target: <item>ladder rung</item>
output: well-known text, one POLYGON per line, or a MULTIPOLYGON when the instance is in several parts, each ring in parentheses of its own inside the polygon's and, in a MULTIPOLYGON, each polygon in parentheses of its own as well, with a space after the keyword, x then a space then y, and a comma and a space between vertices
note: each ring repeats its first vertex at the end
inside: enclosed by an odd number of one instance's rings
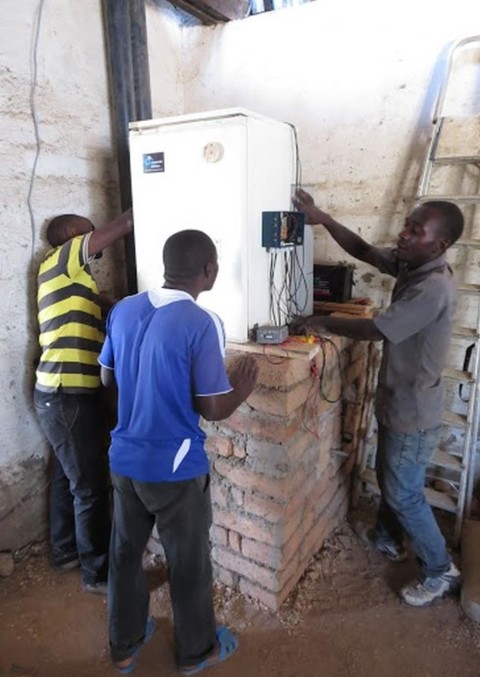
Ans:
POLYGON ((474 382, 474 379, 472 373, 467 371, 463 371, 458 369, 446 368, 443 372, 443 376, 448 379, 457 381, 462 382, 466 382, 470 383, 474 382))
POLYGON ((462 463, 459 457, 445 451, 437 449, 433 454, 431 459, 430 464, 440 467, 456 471, 462 471, 462 463))
POLYGON ((453 412, 444 412, 443 419, 443 423, 450 426, 455 427, 463 428, 467 427, 468 421, 467 416, 453 412))
POLYGON ((480 195, 441 195, 431 194, 429 195, 418 195, 416 199, 421 202, 430 201, 448 201, 458 203, 470 203, 480 202, 480 195))
POLYGON ((476 284, 473 284, 461 283, 457 285, 457 289, 459 293, 467 294, 471 294, 474 295, 480 293, 480 285, 476 284))
MULTIPOLYGON (((434 490, 430 488, 424 488, 425 496, 429 504, 442 509, 446 511, 455 513, 457 511, 457 507, 456 503, 448 494, 434 490)), ((379 491, 378 483, 376 477, 375 471, 368 468, 363 471, 361 476, 361 480, 369 485, 377 491, 379 491)))
POLYGON ((452 335, 456 337, 463 337, 471 339, 477 339, 479 336, 477 330, 474 328, 466 327, 455 325, 452 331, 452 335))
POLYGON ((453 156, 439 156, 432 159, 432 163, 438 165, 461 164, 480 164, 480 156, 476 155, 455 155, 453 156))
POLYGON ((426 499, 429 504, 433 506, 452 513, 457 513, 457 504, 455 500, 447 493, 438 491, 429 487, 424 490, 426 499))

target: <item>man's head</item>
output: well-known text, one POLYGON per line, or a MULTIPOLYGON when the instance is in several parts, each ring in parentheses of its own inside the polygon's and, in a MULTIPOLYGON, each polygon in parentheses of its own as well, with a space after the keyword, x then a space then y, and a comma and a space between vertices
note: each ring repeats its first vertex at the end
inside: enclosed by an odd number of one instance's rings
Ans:
POLYGON ((420 266, 442 255, 461 235, 463 231, 464 220, 462 212, 455 204, 445 201, 428 201, 415 208, 405 221, 404 227, 399 236, 397 244, 397 255, 398 259, 407 263, 413 268, 420 266))
POLYGON ((64 214, 54 218, 47 226, 46 237, 50 245, 54 248, 63 244, 74 237, 85 234, 94 230, 93 224, 86 218, 73 214, 64 214))
POLYGON ((191 289, 196 288, 198 292, 210 290, 214 285, 218 271, 217 249, 211 238, 201 231, 195 230, 183 230, 169 237, 164 245, 163 254, 165 285, 170 288, 191 289))

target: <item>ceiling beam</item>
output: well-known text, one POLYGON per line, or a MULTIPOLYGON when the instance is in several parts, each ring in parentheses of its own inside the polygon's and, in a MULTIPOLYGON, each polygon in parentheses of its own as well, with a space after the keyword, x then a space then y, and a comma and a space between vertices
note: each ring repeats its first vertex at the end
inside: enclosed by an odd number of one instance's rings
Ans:
POLYGON ((249 10, 249 0, 170 0, 172 4, 196 17, 206 24, 213 24, 226 21, 245 18, 248 14, 249 10))

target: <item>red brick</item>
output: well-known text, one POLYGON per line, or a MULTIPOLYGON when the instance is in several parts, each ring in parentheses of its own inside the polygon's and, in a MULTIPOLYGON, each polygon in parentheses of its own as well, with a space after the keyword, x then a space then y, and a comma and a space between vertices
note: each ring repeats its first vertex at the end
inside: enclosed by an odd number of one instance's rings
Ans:
POLYGON ((211 485, 211 496, 213 504, 222 507, 227 507, 228 503, 228 491, 225 487, 214 481, 211 485))
POLYGON ((247 459, 246 466, 255 472, 269 477, 278 478, 285 477, 289 472, 289 462, 286 447, 283 445, 272 443, 264 440, 250 439, 247 443, 247 459))
POLYGON ((304 403, 310 391, 312 381, 308 379, 292 387, 290 390, 284 391, 262 388, 256 388, 247 400, 248 404, 257 411, 279 416, 288 416, 304 403))
POLYGON ((307 559, 320 549, 326 537, 326 535, 335 525, 328 515, 317 520, 309 532, 306 534, 299 550, 300 557, 303 559, 307 559))
POLYGON ((228 570, 233 571, 273 592, 277 592, 280 586, 279 581, 278 574, 274 571, 249 560, 238 554, 221 547, 215 547, 212 551, 213 558, 219 565, 228 570))
POLYGON ((309 377, 310 373, 310 362, 306 359, 283 358, 276 357, 262 356, 257 361, 259 371, 257 384, 269 388, 280 388, 287 389, 309 377))
POLYGON ((223 425, 234 432, 264 439, 268 441, 281 443, 286 442, 296 433, 301 424, 301 419, 300 412, 295 412, 291 417, 277 416, 271 416, 267 414, 262 414, 252 411, 243 411, 238 409, 234 414, 224 421, 223 425))
POLYGON ((229 511, 219 509, 214 512, 214 521, 216 525, 222 526, 228 530, 236 531, 244 537, 246 537, 273 545, 277 545, 281 540, 281 531, 276 527, 261 523, 253 518, 248 517, 241 515, 235 514, 229 511))
POLYGON ((233 453, 233 447, 232 440, 225 436, 220 436, 211 436, 207 438, 205 446, 207 451, 211 453, 215 453, 219 455, 225 457, 230 457, 233 453))
POLYGON ((283 553, 279 548, 257 541, 247 538, 242 538, 241 548, 242 554, 246 557, 276 570, 281 570, 286 565, 283 561, 283 553))
POLYGON ((274 611, 278 610, 283 600, 280 595, 270 592, 246 579, 240 577, 239 584, 239 588, 241 593, 250 597, 262 603, 270 609, 274 611))
POLYGON ((240 536, 237 532, 233 531, 229 531, 228 534, 228 542, 231 549, 237 552, 241 552, 241 538, 240 536))
POLYGON ((217 564, 214 564, 214 578, 229 587, 234 587, 236 582, 236 578, 233 573, 225 569, 217 564))
POLYGON ((232 486, 230 490, 230 491, 234 504, 240 507, 243 506, 244 500, 244 492, 240 489, 236 487, 232 486))
POLYGON ((241 459, 245 458, 246 454, 245 444, 241 445, 237 444, 233 444, 233 452, 234 456, 240 459, 241 459))
POLYGON ((265 498, 256 494, 245 494, 244 503, 244 507, 245 511, 252 514, 263 518, 268 521, 276 524, 283 521, 286 517, 285 512, 285 506, 271 499, 265 498))
POLYGON ((212 531, 212 540, 215 545, 220 545, 227 546, 227 531, 223 528, 213 524, 212 531))
POLYGON ((297 463, 301 461, 302 457, 307 449, 318 446, 319 441, 310 431, 302 430, 289 442, 287 451, 289 459, 294 463, 297 463))
POLYGON ((304 537, 304 533, 302 529, 296 528, 292 533, 289 539, 282 549, 282 558, 283 568, 293 559, 300 548, 304 537))
POLYGON ((232 483, 242 488, 280 499, 284 498, 289 489, 289 478, 279 479, 274 479, 262 476, 246 468, 238 462, 232 463, 223 459, 218 458, 214 464, 215 470, 221 475, 225 477, 232 483))

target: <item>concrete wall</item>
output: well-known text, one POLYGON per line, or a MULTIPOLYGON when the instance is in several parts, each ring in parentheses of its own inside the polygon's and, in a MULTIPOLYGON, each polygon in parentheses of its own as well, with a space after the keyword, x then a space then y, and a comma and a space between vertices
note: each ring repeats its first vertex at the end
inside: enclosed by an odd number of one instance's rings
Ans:
MULTIPOLYGON (((35 272, 46 247, 42 234, 46 220, 61 212, 78 212, 100 225, 115 215, 119 208, 116 162, 111 139, 108 87, 100 0, 45 0, 38 42, 38 83, 35 97, 41 143, 41 148, 32 197, 34 224, 32 232, 26 200, 35 153, 35 138, 29 99, 32 81, 30 58, 32 30, 39 5, 38 0, 2 0, 0 7, 0 146, 2 161, 0 167, 2 240, 0 246, 0 269, 2 321, 0 328, 0 428, 2 432, 0 451, 0 550, 17 548, 43 534, 45 529, 47 477, 45 467, 48 451, 34 415, 31 396, 34 379, 34 361, 38 354, 35 314, 35 272)), ((155 113, 159 115, 181 112, 183 91, 178 82, 180 26, 172 13, 160 14, 155 7, 148 6, 155 113)), ((124 294, 123 247, 119 244, 97 264, 96 274, 100 287, 115 295, 124 294)))

